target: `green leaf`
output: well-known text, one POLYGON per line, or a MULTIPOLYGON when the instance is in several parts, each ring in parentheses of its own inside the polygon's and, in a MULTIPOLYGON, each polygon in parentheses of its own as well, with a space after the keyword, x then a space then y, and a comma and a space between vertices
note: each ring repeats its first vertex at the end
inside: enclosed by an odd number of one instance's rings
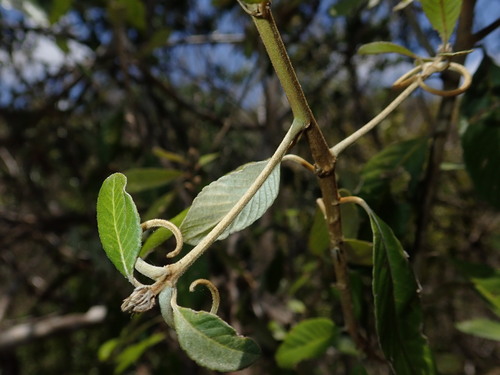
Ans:
POLYGON ((462 332, 479 337, 491 340, 500 341, 500 322, 482 318, 476 319, 465 321, 460 322, 456 324, 456 328, 462 332))
MULTIPOLYGON (((143 56, 148 56, 156 49, 165 46, 171 33, 171 29, 159 29, 154 32, 149 38, 145 45, 141 48, 140 55, 143 56)), ((165 158, 169 160, 186 164, 188 163, 184 160, 182 156, 162 149, 158 147, 153 149, 153 153, 160 157, 165 158), (173 159, 169 159, 172 155, 173 159)))
POLYGON ((49 16, 49 22, 52 24, 56 23, 57 21, 71 9, 72 4, 72 0, 53 0, 49 16))
POLYGON ((351 239, 347 238, 344 239, 345 249, 346 256, 349 263, 352 264, 364 266, 373 266, 373 244, 370 242, 357 239, 351 239))
MULTIPOLYGON (((248 189, 269 162, 265 160, 246 164, 205 187, 195 199, 185 219, 180 227, 186 243, 193 245, 198 244, 220 221, 235 205, 248 189)), ((260 218, 276 198, 279 190, 280 169, 278 165, 230 226, 219 236, 219 240, 226 238, 229 234, 239 231, 247 227, 260 218)))
POLYGON ((216 315, 203 311, 196 311, 173 304, 173 310, 175 327, 181 347, 186 351, 190 358, 200 365, 213 370, 226 372, 231 371, 237 371, 249 366, 253 363, 260 357, 261 351, 258 345, 251 339, 237 335, 236 331, 230 326, 216 315))
POLYGON ((146 11, 144 3, 139 0, 117 0, 121 5, 125 7, 126 18, 129 23, 136 28, 143 31, 146 27, 146 11))
POLYGON ((331 16, 346 16, 351 14, 355 12, 364 4, 364 0, 339 0, 330 8, 329 12, 331 16))
POLYGON ((140 226, 140 219, 135 205, 131 197, 125 190, 127 179, 123 174, 115 173, 107 178, 103 183, 98 196, 97 207, 97 220, 99 236, 105 252, 111 261, 120 272, 131 281, 135 263, 140 250, 142 230, 140 226))
POLYGON ((99 347, 98 351, 98 355, 99 361, 103 362, 108 360, 111 356, 113 352, 117 347, 119 343, 119 339, 115 338, 109 340, 105 342, 99 347))
POLYGON ((358 54, 373 54, 392 53, 396 53, 414 58, 418 57, 412 52, 406 48, 402 46, 395 44, 391 42, 379 41, 381 42, 374 42, 365 44, 361 46, 358 50, 358 54))
POLYGON ((182 176, 183 172, 178 170, 159 168, 138 168, 136 169, 131 169, 124 172, 128 180, 128 192, 135 193, 165 185, 179 177, 182 176))
POLYGON ((405 8, 412 3, 413 3, 414 0, 400 0, 400 2, 393 7, 393 11, 399 11, 405 8))
POLYGON ((337 332, 335 325, 330 319, 322 318, 315 318, 302 321, 292 328, 292 329, 286 336, 283 343, 279 347, 276 353, 276 358, 277 362, 280 367, 290 369, 303 360, 316 358, 324 354, 327 348, 332 344, 337 332))
POLYGON ((500 173, 498 173, 498 162, 500 158, 500 113, 498 109, 500 105, 500 67, 486 56, 474 75, 473 83, 464 96, 461 106, 461 115, 467 119, 467 125, 465 130, 462 134, 462 143, 465 166, 468 173, 480 198, 485 200, 496 208, 500 210, 500 173))
MULTIPOLYGON (((318 208, 313 219, 313 224, 309 233, 308 246, 312 253, 319 256, 323 255, 329 247, 329 237, 327 225, 322 211, 318 208)), ((344 237, 355 237, 358 233, 360 221, 359 216, 358 209, 355 204, 342 204, 341 206, 342 228, 344 237)), ((370 264, 371 262, 371 249, 370 251, 370 264)))
MULTIPOLYGON (((140 252, 139 256, 144 257, 152 250, 166 241, 173 236, 171 231, 165 228, 160 227, 153 232, 146 240, 143 245, 140 252)), ((175 217, 169 220, 171 222, 175 225, 179 226, 186 216, 188 209, 185 209, 175 217)))
POLYGON ((325 219, 322 211, 318 208, 316 211, 313 221, 313 224, 309 233, 308 247, 313 254, 318 256, 323 254, 327 250, 329 246, 329 238, 328 231, 325 219))
POLYGON ((462 0, 420 0, 422 5, 423 10, 432 26, 440 35, 443 44, 448 43, 448 42, 457 22, 461 10, 462 0))
POLYGON ((160 342, 165 339, 165 334, 161 333, 156 333, 136 344, 131 345, 122 351, 116 358, 117 366, 115 369, 115 374, 119 374, 123 373, 126 369, 132 365, 143 355, 146 350, 160 342))
POLYGON ((405 253, 400 243, 391 230, 373 211, 368 210, 373 233, 374 252, 373 281, 372 285, 374 298, 376 328, 380 344, 386 358, 391 364, 395 373, 399 375, 413 374, 436 374, 434 361, 426 339, 421 332, 422 322, 422 313, 419 295, 419 287, 405 253))
POLYGON ((368 161, 363 168, 362 173, 362 177, 363 181, 362 190, 363 195, 377 196, 380 197, 386 189, 391 189, 391 185, 398 186, 392 183, 396 178, 406 179, 405 173, 409 174, 409 180, 406 185, 400 189, 414 194, 425 163, 428 146, 428 138, 423 137, 404 141, 392 144, 377 154, 368 161))
POLYGON ((417 195, 417 188, 423 174, 428 152, 428 139, 423 137, 400 142, 390 145, 370 159, 365 165, 361 173, 362 185, 359 195, 365 199, 375 212, 383 212, 383 217, 400 237, 408 232, 408 225, 411 218, 412 207, 417 195))
POLYGON ((454 261, 455 264, 464 276, 468 278, 472 283, 477 292, 487 301, 494 312, 500 317, 500 269, 494 269, 485 264, 474 263, 459 261, 454 261))
POLYGON ((203 167, 211 163, 216 160, 219 156, 219 154, 217 153, 211 153, 209 154, 203 155, 199 157, 198 164, 202 167, 203 167))
POLYGON ((163 195, 158 198, 151 204, 146 212, 142 216, 142 220, 145 221, 161 217, 163 214, 173 202, 178 194, 174 190, 163 195))

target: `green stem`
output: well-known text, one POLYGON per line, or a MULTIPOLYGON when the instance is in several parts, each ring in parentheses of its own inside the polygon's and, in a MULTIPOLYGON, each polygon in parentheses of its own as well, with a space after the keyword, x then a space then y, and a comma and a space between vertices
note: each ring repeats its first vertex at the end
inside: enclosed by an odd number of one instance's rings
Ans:
POLYGON ((269 2, 264 2, 261 7, 266 7, 262 14, 258 16, 253 16, 252 18, 282 86, 287 97, 295 120, 301 122, 305 127, 309 126, 313 116, 303 91, 289 57, 269 7, 269 2))
POLYGON ((300 122, 294 121, 280 144, 266 166, 246 192, 226 215, 190 252, 177 262, 166 267, 172 276, 168 281, 175 283, 174 279, 178 279, 208 248, 227 228, 233 222, 259 189, 280 162, 288 150, 293 144, 298 136, 304 128, 300 122))
POLYGON ((294 117, 294 121, 303 125, 312 156, 315 163, 314 167, 322 194, 322 200, 324 204, 326 221, 328 226, 331 252, 344 319, 347 330, 362 352, 367 350, 366 340, 362 336, 354 315, 348 268, 344 250, 339 201, 340 197, 338 193, 337 183, 334 171, 336 158, 330 151, 329 147, 312 113, 285 48, 270 9, 270 2, 266 1, 259 4, 246 4, 238 0, 245 11, 251 15, 274 68, 290 104, 294 117))

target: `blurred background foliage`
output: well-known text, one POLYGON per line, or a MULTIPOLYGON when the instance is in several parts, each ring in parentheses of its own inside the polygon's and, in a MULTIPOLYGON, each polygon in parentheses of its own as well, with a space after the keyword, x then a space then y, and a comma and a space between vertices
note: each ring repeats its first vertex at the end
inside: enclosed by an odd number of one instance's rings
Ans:
MULTIPOLYGON (((98 240, 94 207, 101 182, 115 170, 128 173, 142 218, 172 218, 188 207, 202 187, 245 162, 268 158, 291 122, 291 112, 248 16, 231 0, 96 0, 82 1, 60 0, 28 1, 2 0, 0 12, 0 374, 211 374, 187 358, 156 309, 132 318, 118 308, 132 288, 107 259, 98 240), (105 308, 105 318, 91 324, 82 314, 97 306, 105 308), (12 339, 14 327, 42 328, 19 341, 12 339), (78 316, 73 323, 54 328, 50 322, 70 316, 78 316)), ((498 22, 487 9, 499 9, 494 0, 465 0, 470 9, 477 9, 469 33, 485 32, 466 64, 474 68, 481 62, 473 88, 462 99, 462 112, 454 111, 444 132, 437 115, 444 101, 418 92, 386 121, 339 158, 337 173, 344 192, 362 195, 394 230, 410 255, 421 284, 427 334, 443 374, 498 374, 500 359, 499 335, 487 338, 462 322, 482 317, 498 323, 500 307, 500 234, 498 162, 500 145, 499 91, 500 87, 498 22), (433 144, 445 135, 436 180, 428 178, 435 165, 433 144)), ((301 364, 293 371, 279 369, 273 356, 285 333, 296 323, 308 317, 328 317, 343 326, 321 215, 315 210, 318 190, 313 177, 292 165, 285 165, 278 200, 254 226, 218 243, 181 279, 180 304, 199 309, 210 305, 207 291, 187 292, 187 285, 197 277, 211 278, 221 290, 221 316, 241 332, 255 338, 263 348, 263 358, 244 374, 361 374, 357 354, 344 334, 322 358, 301 364)), ((356 50, 362 43, 391 39, 422 55, 438 48, 439 39, 424 20, 418 3, 393 13, 394 1, 275 0, 272 8, 307 96, 329 143, 334 144, 372 118, 396 96, 389 84, 412 65, 404 57, 357 57, 356 50)), ((346 238, 350 239, 353 290, 357 317, 367 332, 374 332, 370 295, 369 225, 363 214, 346 205, 343 218, 346 238)), ((164 264, 169 243, 149 256, 156 264, 164 264)), ((376 363, 364 363, 369 374, 386 373, 387 369, 376 363)), ((292 152, 308 157, 305 144, 299 143, 292 152)))

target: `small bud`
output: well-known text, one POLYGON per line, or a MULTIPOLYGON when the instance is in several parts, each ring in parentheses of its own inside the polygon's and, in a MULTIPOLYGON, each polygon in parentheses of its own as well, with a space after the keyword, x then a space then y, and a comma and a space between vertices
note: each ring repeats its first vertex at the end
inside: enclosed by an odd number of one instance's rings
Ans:
POLYGON ((150 286, 140 286, 135 288, 131 295, 122 302, 121 309, 124 312, 129 312, 138 313, 147 311, 154 307, 155 303, 155 296, 150 286))

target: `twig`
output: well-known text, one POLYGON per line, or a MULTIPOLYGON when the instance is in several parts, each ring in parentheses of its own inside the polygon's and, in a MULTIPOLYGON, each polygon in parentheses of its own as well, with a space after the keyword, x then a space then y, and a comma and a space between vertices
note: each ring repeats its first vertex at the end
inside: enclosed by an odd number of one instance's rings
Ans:
POLYGON ((71 314, 60 316, 54 316, 43 318, 35 322, 19 324, 13 327, 0 332, 0 350, 8 350, 23 344, 28 343, 36 339, 44 338, 60 332, 76 330, 85 327, 98 324, 104 321, 107 314, 107 310, 105 306, 93 306, 85 314, 71 314))
POLYGON ((370 121, 364 125, 359 129, 355 132, 340 142, 330 149, 333 155, 337 156, 349 146, 367 133, 371 130, 381 122, 405 100, 410 96, 413 91, 419 87, 419 83, 415 81, 411 84, 395 99, 381 112, 370 121))
POLYGON ((271 12, 269 0, 258 4, 248 4, 238 0, 245 11, 251 15, 291 107, 295 121, 306 127, 305 133, 310 150, 316 165, 314 165, 324 204, 335 274, 337 279, 337 286, 339 290, 341 306, 347 330, 360 350, 367 353, 368 347, 366 340, 361 334, 354 314, 349 275, 344 250, 343 240, 337 183, 334 171, 336 158, 330 151, 329 147, 316 121, 307 101, 290 60, 271 12))

